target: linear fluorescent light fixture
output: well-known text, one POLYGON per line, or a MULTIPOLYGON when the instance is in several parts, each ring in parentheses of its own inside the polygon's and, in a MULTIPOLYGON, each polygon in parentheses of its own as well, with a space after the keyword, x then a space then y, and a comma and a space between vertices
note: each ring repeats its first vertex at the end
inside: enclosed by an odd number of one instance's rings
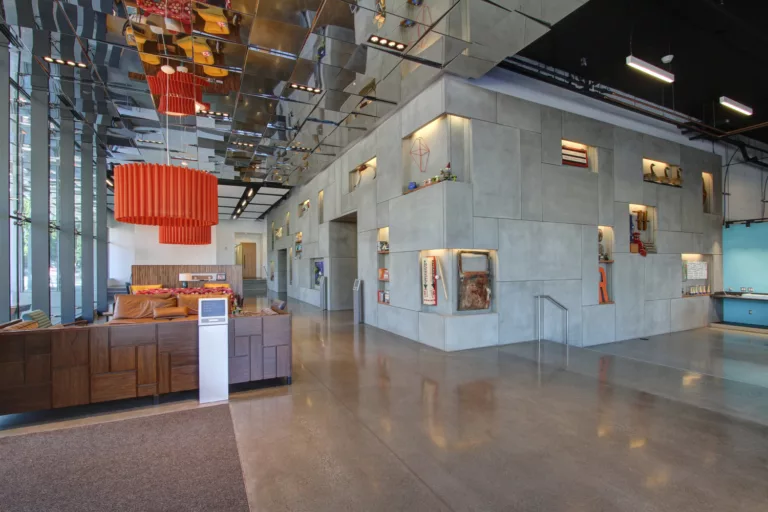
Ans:
POLYGON ((719 99, 720 104, 745 115, 750 116, 753 114, 753 109, 747 106, 729 98, 722 95, 719 99))
POLYGON ((626 57, 626 64, 633 68, 645 73, 658 79, 668 83, 674 83, 674 74, 673 74, 631 55, 626 57))
POLYGON ((290 88, 308 92, 315 94, 319 94, 323 91, 319 88, 318 88, 306 85, 295 83, 291 83, 289 84, 290 88))

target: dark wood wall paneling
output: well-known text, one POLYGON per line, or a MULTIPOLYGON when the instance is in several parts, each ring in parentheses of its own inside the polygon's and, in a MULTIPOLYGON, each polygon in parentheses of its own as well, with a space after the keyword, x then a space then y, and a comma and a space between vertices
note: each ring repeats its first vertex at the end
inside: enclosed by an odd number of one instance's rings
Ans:
MULTIPOLYGON (((0 414, 6 414, 78 405, 197 389, 198 385, 198 327, 196 321, 184 321, 130 325, 101 325, 84 328, 61 328, 0 334, 0 414)), ((236 383, 291 376, 291 315, 248 317, 231 319, 229 326, 229 383, 236 383)))
MULTIPOLYGON (((180 273, 226 273, 226 281, 231 287, 235 294, 243 296, 243 274, 241 265, 132 265, 132 284, 141 285, 161 284, 165 287, 174 288, 181 288, 182 284, 178 279, 180 273)), ((190 287, 197 286, 202 286, 202 282, 190 283, 190 287)))

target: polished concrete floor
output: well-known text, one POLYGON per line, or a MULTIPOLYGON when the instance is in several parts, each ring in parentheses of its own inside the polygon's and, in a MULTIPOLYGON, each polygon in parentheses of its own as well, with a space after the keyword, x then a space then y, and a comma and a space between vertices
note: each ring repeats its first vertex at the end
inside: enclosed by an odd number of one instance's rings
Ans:
MULTIPOLYGON (((230 404, 250 509, 262 511, 634 511, 764 511, 768 509, 768 397, 760 393, 761 387, 591 350, 571 349, 566 370, 562 345, 545 344, 543 365, 535 361, 536 346, 528 344, 445 354, 372 327, 351 325, 351 312, 327 313, 293 302, 294 358, 293 385, 236 394, 230 404), (731 411, 731 403, 741 404, 741 409, 731 411)), ((117 421, 131 414, 123 413, 3 431, 0 435, 13 435, 98 421, 117 421)), ((137 410, 136 416, 198 406, 192 401, 137 410)))

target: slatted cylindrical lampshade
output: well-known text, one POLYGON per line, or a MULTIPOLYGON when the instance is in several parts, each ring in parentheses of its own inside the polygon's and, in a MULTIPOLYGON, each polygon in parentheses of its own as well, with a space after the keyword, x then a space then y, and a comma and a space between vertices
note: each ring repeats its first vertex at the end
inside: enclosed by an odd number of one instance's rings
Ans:
POLYGON ((202 171, 179 166, 139 163, 117 165, 114 170, 115 212, 115 219, 120 222, 146 225, 192 227, 210 226, 218 224, 218 179, 213 175, 202 171))
POLYGON ((159 113, 174 116, 196 115, 198 109, 209 110, 210 104, 202 102, 202 87, 207 84, 206 80, 193 74, 179 72, 168 74, 161 70, 154 76, 146 76, 152 94, 160 97, 156 108, 159 113))
POLYGON ((188 245, 210 245, 212 239, 210 226, 192 227, 159 226, 159 244, 188 245))

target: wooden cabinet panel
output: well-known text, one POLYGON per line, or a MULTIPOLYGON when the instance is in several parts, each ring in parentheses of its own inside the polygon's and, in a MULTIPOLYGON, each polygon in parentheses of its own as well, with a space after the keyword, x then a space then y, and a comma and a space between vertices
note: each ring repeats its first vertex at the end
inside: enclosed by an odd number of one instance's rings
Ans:
POLYGON ((148 324, 132 324, 112 326, 109 328, 110 344, 111 347, 126 346, 134 346, 144 344, 156 343, 156 330, 157 324, 150 323, 148 324))
POLYGON ((157 383, 140 385, 137 388, 137 397, 152 396, 157 394, 157 383))
POLYGON ((263 379, 269 379, 278 377, 277 370, 277 360, 276 347, 263 347, 263 379))
POLYGON ((0 415, 49 409, 51 408, 51 387, 50 383, 12 388, 0 392, 0 415))
POLYGON ((91 403, 137 397, 136 374, 135 370, 126 372, 101 374, 91 376, 91 403))
POLYGON ((51 354, 36 354, 34 355, 28 355, 25 364, 25 384, 30 385, 47 383, 51 382, 51 354))
POLYGON ((173 392, 189 390, 198 388, 198 366, 196 365, 177 367, 171 367, 171 391, 173 392))
POLYGON ((50 333, 31 333, 26 336, 25 343, 25 354, 27 358, 36 355, 43 355, 45 354, 50 355, 51 351, 50 333))
POLYGON ((232 319, 235 326, 235 337, 240 336, 261 335, 263 326, 262 321, 262 317, 241 317, 232 319))
POLYGON ((83 366, 53 369, 51 386, 52 390, 52 407, 57 408, 78 405, 89 404, 89 367, 84 365, 83 366))
POLYGON ((89 365, 89 333, 87 329, 77 328, 73 329, 61 329, 53 330, 51 336, 51 362, 52 368, 61 368, 83 366, 89 365))
POLYGON ((190 366, 194 365, 197 366, 198 362, 198 356, 197 349, 193 351, 180 351, 174 352, 170 354, 171 360, 171 367, 190 366))
POLYGON ((25 365, 24 360, 20 361, 4 363, 0 363, 0 389, 5 389, 25 385, 25 365))
POLYGON ((250 381, 263 380, 263 357, 262 336, 250 336, 250 381))
POLYGON ((248 356, 250 351, 250 336, 238 336, 235 338, 234 357, 248 356))
POLYGON ((158 347, 159 352, 173 352, 181 350, 192 350, 197 351, 198 341, 198 329, 196 321, 188 322, 170 322, 157 325, 158 347))
POLYGON ((291 377, 291 349, 290 345, 282 345, 276 347, 277 353, 277 377, 291 377))
POLYGON ((264 347, 290 344, 291 340, 291 315, 281 315, 269 316, 264 318, 263 337, 263 343, 264 347))
POLYGON ((136 347, 137 353, 137 382, 139 386, 157 383, 157 349, 156 345, 144 345, 136 347))
POLYGON ((91 374, 105 373, 109 372, 109 327, 90 329, 89 337, 90 351, 90 370, 91 374))
POLYGON ((230 325, 228 339, 228 357, 230 358, 235 357, 234 354, 234 343, 235 345, 234 339, 233 322, 230 322, 230 325))
POLYGON ((170 354, 166 352, 158 354, 158 393, 162 394, 165 393, 169 393, 171 389, 170 374, 171 363, 170 362, 170 354))
POLYGON ((136 370, 136 347, 132 346, 119 346, 110 348, 110 372, 119 372, 132 370, 136 370))
POLYGON ((247 355, 242 357, 237 357, 229 358, 229 383, 232 384, 247 382, 250 380, 250 359, 247 355))
POLYGON ((3 339, 0 342, 0 363, 19 362, 24 360, 25 348, 25 334, 9 334, 3 335, 3 339))

